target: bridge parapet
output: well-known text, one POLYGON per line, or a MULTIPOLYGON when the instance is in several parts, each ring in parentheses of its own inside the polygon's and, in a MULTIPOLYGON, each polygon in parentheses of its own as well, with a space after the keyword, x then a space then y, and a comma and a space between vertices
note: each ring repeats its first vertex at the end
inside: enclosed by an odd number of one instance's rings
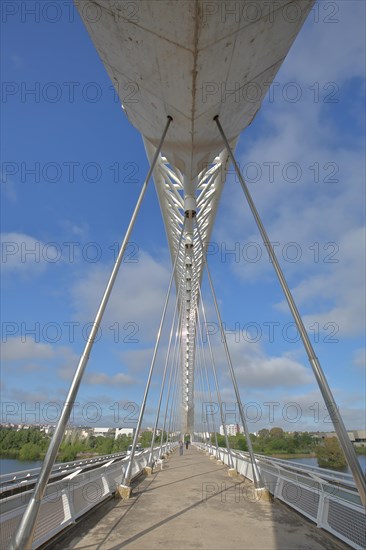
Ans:
MULTIPOLYGON (((99 468, 81 473, 75 472, 62 480, 49 484, 43 497, 37 522, 32 549, 36 549, 59 533, 93 508, 112 496, 120 484, 127 466, 127 458, 115 463, 113 459, 99 468)), ((21 520, 23 514, 32 494, 31 490, 1 500, 0 533, 0 548, 8 548, 12 537, 21 520)), ((135 457, 132 466, 132 478, 136 478, 144 469, 148 465, 150 448, 135 457)), ((160 446, 153 449, 153 461, 159 458, 160 446)), ((163 454, 167 451, 167 445, 163 445, 163 454)), ((170 447, 175 445, 170 443, 170 447)))

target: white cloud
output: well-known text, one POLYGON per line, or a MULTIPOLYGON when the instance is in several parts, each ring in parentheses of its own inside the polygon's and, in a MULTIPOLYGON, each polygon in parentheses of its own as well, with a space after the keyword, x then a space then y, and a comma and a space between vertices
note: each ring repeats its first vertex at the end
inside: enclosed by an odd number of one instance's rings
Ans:
MULTIPOLYGON (((327 250, 322 250, 322 246, 329 242, 338 242, 344 233, 362 224, 364 220, 364 210, 361 198, 364 194, 364 164, 362 144, 348 148, 333 147, 328 138, 333 129, 326 130, 320 119, 320 111, 318 107, 291 106, 286 114, 274 105, 266 111, 266 123, 274 129, 273 135, 263 134, 250 145, 240 159, 243 173, 249 172, 248 163, 254 162, 262 175, 260 182, 248 184, 271 241, 280 243, 275 248, 281 262, 288 272, 298 271, 319 261, 315 252, 308 248, 316 242, 320 243, 320 262, 326 255, 327 250), (297 242, 301 248, 299 260, 293 262, 286 258, 286 245, 290 242, 297 242), (270 181, 269 167, 264 163, 278 163, 274 169, 273 181, 270 181), (284 178, 299 177, 299 182, 291 183, 284 178), (292 162, 297 166, 291 175, 292 162), (328 179, 337 179, 334 184, 328 179)), ((241 189, 238 183, 229 183, 223 197, 226 212, 223 225, 218 218, 218 239, 227 242, 227 248, 234 248, 232 244, 238 241, 242 243, 255 242, 262 248, 262 257, 260 262, 250 262, 250 250, 246 255, 242 245, 241 261, 234 265, 236 273, 247 280, 272 269, 259 234, 255 228, 241 189)))
MULTIPOLYGON (((334 431, 334 427, 319 389, 313 389, 305 393, 295 392, 289 389, 285 391, 268 393, 268 389, 251 392, 242 392, 241 398, 249 429, 252 433, 262 428, 270 428, 276 426, 282 427, 285 431, 334 431)), ((334 394, 335 400, 347 429, 364 429, 365 422, 364 401, 358 396, 352 396, 353 400, 346 401, 339 396, 344 393, 338 390, 334 394)), ((222 401, 227 423, 241 423, 239 413, 234 394, 231 388, 224 388, 221 392, 222 401)), ((219 408, 214 408, 216 421, 221 423, 218 412, 219 408)), ((203 401, 207 403, 207 394, 203 401)))
POLYGON ((153 354, 153 348, 148 348, 144 349, 129 349, 120 353, 121 360, 127 369, 128 368, 129 372, 133 373, 137 372, 142 373, 148 373, 152 358, 153 354))
POLYGON ((344 235, 339 242, 339 262, 334 269, 327 270, 303 279, 299 285, 293 289, 295 298, 299 304, 306 304, 306 309, 313 311, 303 317, 306 326, 311 326, 316 322, 320 324, 320 329, 330 322, 339 327, 339 335, 352 335, 365 334, 365 305, 366 301, 365 288, 365 252, 366 246, 364 228, 355 228, 344 235))
MULTIPOLYGON (((136 340, 135 344, 143 340, 155 337, 159 324, 168 287, 170 273, 168 269, 153 259, 149 254, 140 251, 138 261, 134 263, 123 263, 114 286, 104 317, 104 323, 106 327, 118 325, 122 342, 132 345, 132 340, 136 340)), ((99 266, 88 267, 88 271, 74 286, 72 292, 76 318, 84 322, 93 320, 110 274, 111 268, 99 266)))
POLYGON ((57 369, 57 374, 61 380, 71 380, 73 377, 80 359, 79 355, 75 353, 72 349, 68 347, 61 346, 57 348, 57 357, 59 361, 57 369))
POLYGON ((44 243, 29 235, 22 233, 10 232, 1 234, 1 257, 2 269, 11 272, 15 272, 24 274, 33 273, 40 273, 46 268, 47 262, 47 255, 45 255, 44 243))
POLYGON ((364 74, 365 35, 364 31, 365 13, 365 3, 358 0, 348 0, 328 4, 321 2, 317 2, 317 11, 312 11, 308 16, 309 21, 301 32, 300 36, 291 49, 284 65, 284 70, 288 79, 295 78, 308 84, 315 81, 324 82, 336 81, 340 83, 351 76, 359 76, 363 78, 364 74), (318 23, 315 14, 319 14, 318 23))
MULTIPOLYGON (((246 396, 249 389, 250 390, 261 388, 269 388, 273 390, 280 388, 300 387, 306 385, 314 383, 314 378, 309 368, 305 367, 290 354, 284 354, 277 356, 268 356, 261 347, 259 343, 250 343, 243 341, 232 343, 228 338, 228 345, 232 362, 238 382, 243 391, 243 395, 246 396)), ((225 386, 227 385, 229 377, 229 370, 227 364, 226 356, 222 345, 213 347, 214 356, 219 371, 224 374, 225 386)))
POLYGON ((236 371, 238 379, 244 387, 265 387, 269 388, 284 387, 291 387, 295 386, 306 385, 314 381, 309 370, 298 362, 286 356, 279 357, 263 357, 253 358, 251 362, 237 368, 236 371))
POLYGON ((61 220, 60 224, 63 229, 67 232, 80 238, 84 238, 88 235, 89 229, 89 225, 85 222, 81 223, 77 223, 73 221, 68 219, 63 219, 65 220, 61 220))
POLYGON ((8 361, 26 360, 31 361, 36 359, 41 360, 49 359, 55 357, 55 352, 53 348, 50 344, 38 343, 30 338, 23 339, 19 337, 8 338, 8 340, 2 344, 2 359, 8 361))
POLYGON ((119 373, 112 375, 106 373, 102 373, 98 372, 96 373, 91 373, 87 374, 85 378, 85 382, 92 385, 96 385, 119 386, 122 388, 126 385, 131 385, 136 383, 136 380, 130 376, 124 373, 119 373))
MULTIPOLYGON (((243 172, 249 176, 248 184, 271 241, 279 244, 275 248, 281 265, 297 300, 306 313, 304 319, 307 325, 317 322, 322 326, 331 321, 339 326, 339 334, 352 336, 364 333, 365 275, 364 201, 365 197, 364 181, 365 167, 362 133, 345 137, 343 128, 356 126, 364 108, 354 85, 350 87, 345 97, 344 85, 356 77, 362 77, 364 71, 363 30, 357 31, 364 22, 364 4, 359 2, 346 3, 339 2, 338 24, 307 24, 302 31, 276 79, 280 86, 276 93, 292 80, 300 84, 303 96, 301 101, 294 103, 284 101, 279 92, 273 104, 266 102, 261 112, 260 134, 248 132, 243 134, 240 149, 245 151, 239 158, 243 172), (316 80, 322 84, 334 80, 339 87, 336 105, 324 103, 324 92, 319 102, 314 102, 313 92, 309 88, 316 80), (349 106, 353 100, 362 112, 346 113, 350 118, 348 125, 339 121, 342 102, 349 106), (301 177, 296 183, 286 181, 291 174, 291 163, 295 163, 301 177), (258 182, 253 181, 253 173, 248 168, 249 162, 256 163, 262 175, 258 182), (279 163, 274 169, 274 181, 270 182, 268 163, 279 163)), ((253 283, 275 279, 273 268, 255 226, 238 182, 229 182, 224 190, 222 216, 214 235, 229 250, 239 243, 240 255, 237 262, 232 262, 228 265, 239 281, 253 283), (254 262, 252 256, 257 251, 262 258, 254 262), (250 242, 254 243, 251 249, 245 247, 250 242)))

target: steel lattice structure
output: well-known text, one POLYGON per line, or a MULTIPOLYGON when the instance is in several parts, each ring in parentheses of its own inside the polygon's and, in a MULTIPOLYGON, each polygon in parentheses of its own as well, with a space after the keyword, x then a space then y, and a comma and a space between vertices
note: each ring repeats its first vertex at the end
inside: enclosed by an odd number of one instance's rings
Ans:
MULTIPOLYGON (((179 294, 179 304, 181 312, 181 332, 182 336, 181 363, 181 384, 182 390, 181 401, 183 417, 183 431, 193 434, 194 422, 194 378, 196 323, 196 315, 199 299, 198 287, 201 283, 203 268, 203 254, 202 247, 198 240, 192 216, 188 214, 183 175, 178 170, 171 167, 165 157, 160 157, 154 173, 154 179, 166 230, 169 247, 172 259, 179 254, 175 275, 176 287, 179 294), (184 223, 184 245, 178 252, 178 244, 184 223)), ((195 208, 194 212, 205 249, 208 245, 224 182, 228 165, 228 155, 224 150, 205 171, 198 175, 197 182, 195 208)), ((149 159, 152 160, 154 147, 145 140, 145 146, 149 159)))

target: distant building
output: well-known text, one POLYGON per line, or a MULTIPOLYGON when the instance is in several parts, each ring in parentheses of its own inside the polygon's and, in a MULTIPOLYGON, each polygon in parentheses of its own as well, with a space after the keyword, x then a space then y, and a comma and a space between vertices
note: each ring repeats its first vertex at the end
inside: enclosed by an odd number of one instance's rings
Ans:
MULTIPOLYGON (((353 430, 347 432, 349 438, 353 445, 357 447, 361 447, 366 446, 366 430, 353 430)), ((312 436, 318 439, 323 440, 327 438, 338 437, 336 432, 317 432, 312 434, 312 436)))
POLYGON ((97 437, 97 436, 110 437, 114 437, 115 435, 115 428, 93 427, 93 435, 97 437))
POLYGON ((40 431, 42 431, 47 435, 51 435, 53 434, 55 430, 55 426, 53 425, 47 425, 40 427, 40 431))
POLYGON ((359 447, 366 446, 366 430, 355 430, 354 432, 353 430, 354 440, 354 445, 359 447))
MULTIPOLYGON (((227 435, 234 436, 238 434, 239 433, 243 433, 244 431, 242 426, 239 426, 239 424, 228 424, 230 425, 225 425, 227 433, 227 435)), ((220 435, 225 435, 224 428, 222 424, 220 427, 220 435)))
POLYGON ((89 428, 80 428, 78 431, 79 434, 82 439, 85 439, 90 436, 91 432, 91 429, 89 428))

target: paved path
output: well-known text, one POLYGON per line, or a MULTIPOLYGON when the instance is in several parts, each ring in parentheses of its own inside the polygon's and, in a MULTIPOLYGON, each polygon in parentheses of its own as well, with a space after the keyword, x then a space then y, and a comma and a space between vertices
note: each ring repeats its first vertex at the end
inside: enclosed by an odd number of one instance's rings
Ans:
POLYGON ((120 549, 161 550, 215 549, 220 550, 337 550, 347 548, 280 503, 252 502, 252 483, 229 477, 226 466, 218 464, 192 446, 182 457, 176 452, 165 464, 164 470, 144 478, 134 489, 134 496, 128 501, 112 500, 91 515, 57 545, 53 545, 53 549, 114 550, 120 549))

